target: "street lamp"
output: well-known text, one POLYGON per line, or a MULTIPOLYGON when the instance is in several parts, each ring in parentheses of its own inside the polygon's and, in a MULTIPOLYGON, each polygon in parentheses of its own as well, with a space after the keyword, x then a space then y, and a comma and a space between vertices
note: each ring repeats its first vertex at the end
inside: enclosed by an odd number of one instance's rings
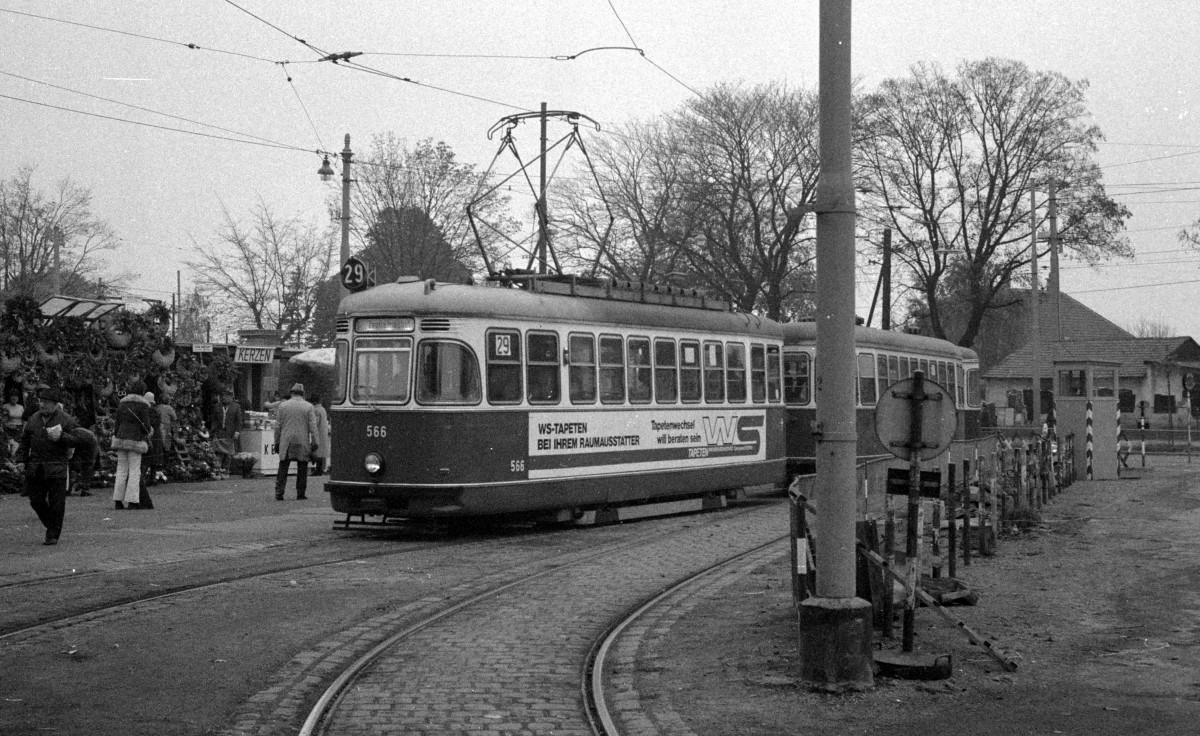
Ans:
MULTIPOLYGON (((350 135, 346 134, 344 140, 344 148, 341 153, 342 163, 342 181, 341 232, 341 238, 339 268, 339 273, 350 257, 349 249, 350 191, 350 169, 352 154, 350 147, 350 135)), ((331 181, 335 173, 330 163, 329 157, 326 153, 318 173, 322 181, 331 181)), ((340 296, 344 298, 349 292, 343 284, 340 288, 340 296)))

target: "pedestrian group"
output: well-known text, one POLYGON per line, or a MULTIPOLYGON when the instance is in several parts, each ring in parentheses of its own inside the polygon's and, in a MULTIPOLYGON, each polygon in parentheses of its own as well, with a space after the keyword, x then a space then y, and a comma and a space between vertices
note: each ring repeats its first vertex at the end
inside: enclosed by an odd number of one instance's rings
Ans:
MULTIPOLYGON (((96 434, 82 426, 63 406, 68 397, 56 388, 45 386, 36 391, 37 410, 31 413, 26 410, 20 392, 11 392, 0 409, 5 434, 0 451, 14 459, 24 479, 24 493, 45 529, 44 545, 57 545, 63 529, 67 497, 73 488, 87 497, 101 447, 96 434)), ((116 510, 151 509, 155 508, 147 487, 166 480, 165 464, 175 445, 174 434, 179 419, 175 409, 149 391, 142 380, 132 380, 111 419, 111 447, 117 456, 112 498, 116 510)), ((296 463, 296 499, 305 499, 310 462, 315 476, 325 472, 329 452, 328 415, 318 396, 307 402, 303 383, 293 384, 288 400, 268 402, 267 407, 276 420, 274 440, 280 457, 275 486, 275 498, 282 501, 291 464, 296 463)), ((205 421, 220 467, 227 471, 238 448, 243 412, 231 389, 224 388, 205 421)))

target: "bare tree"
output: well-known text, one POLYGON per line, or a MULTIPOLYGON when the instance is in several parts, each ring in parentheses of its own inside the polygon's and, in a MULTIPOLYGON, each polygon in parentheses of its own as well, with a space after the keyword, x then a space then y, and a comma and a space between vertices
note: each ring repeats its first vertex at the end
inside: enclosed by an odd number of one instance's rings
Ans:
POLYGON ((181 303, 177 305, 176 330, 176 339, 182 342, 202 343, 210 341, 210 329, 213 321, 212 304, 198 289, 191 293, 182 296, 181 303))
POLYGON ((763 85, 748 90, 721 84, 703 97, 690 102, 675 119, 685 140, 693 142, 688 154, 693 175, 700 185, 696 193, 702 204, 703 237, 691 242, 688 259, 709 288, 726 293, 742 310, 760 308, 773 319, 781 318, 786 300, 795 295, 785 292, 796 272, 811 268, 813 257, 810 240, 804 238, 799 211, 814 200, 819 169, 817 139, 818 103, 815 92, 790 90, 777 85, 763 85))
POLYGON ((579 177, 592 203, 586 205, 566 203, 565 232, 581 244, 575 252, 597 251, 604 223, 595 203, 601 200, 608 202, 617 220, 601 267, 617 276, 670 282, 673 273, 682 273, 689 284, 727 298, 744 311, 759 310, 774 318, 797 313, 794 302, 808 294, 805 275, 812 267, 811 241, 798 212, 814 198, 818 171, 816 138, 817 104, 816 94, 769 84, 747 89, 736 85, 719 85, 674 113, 650 123, 632 125, 597 146, 598 187, 579 177))
POLYGON ((552 204, 549 209, 561 239, 560 253, 567 267, 623 280, 668 282, 687 268, 685 244, 700 232, 690 176, 684 165, 681 138, 663 119, 642 123, 634 122, 608 136, 597 138, 589 153, 596 170, 581 170, 561 189, 552 191, 552 204))
POLYGON ((97 257, 102 252, 116 250, 118 241, 111 228, 92 212, 91 191, 64 178, 48 193, 37 189, 33 183, 34 168, 24 165, 9 181, 0 181, 0 256, 3 260, 3 291, 6 296, 46 296, 56 289, 60 293, 81 296, 94 296, 105 282, 111 292, 120 279, 110 278, 102 280, 103 266, 97 257), (59 267, 56 272, 56 248, 59 267))
POLYGON ((237 317, 248 320, 258 329, 280 329, 284 343, 300 339, 311 329, 318 284, 328 278, 333 267, 335 250, 331 233, 319 234, 313 226, 302 223, 299 218, 279 218, 261 200, 249 215, 249 225, 238 222, 227 208, 223 207, 224 224, 217 233, 216 242, 206 245, 193 242, 199 257, 187 264, 197 275, 197 289, 205 296, 237 317))
MULTIPOLYGON (((974 343, 986 312, 1005 305, 1004 295, 1011 284, 1023 282, 1032 253, 1030 192, 1046 192, 1052 179, 1060 185, 1059 224, 1064 255, 1090 262, 1131 253, 1128 242, 1118 235, 1130 213, 1106 195, 1093 155, 1102 132, 1086 121, 1086 81, 1072 81, 1057 73, 1031 71, 1023 62, 989 59, 961 64, 952 78, 933 65, 916 65, 908 78, 888 80, 861 101, 860 179, 873 222, 893 229, 892 257, 908 274, 931 333, 967 346, 974 343)), ((1045 227, 1046 209, 1037 207, 1034 229, 1045 227)))
MULTIPOLYGON (((367 154, 354 162, 357 185, 352 193, 352 228, 359 240, 361 251, 377 242, 371 238, 389 230, 395 233, 395 213, 409 212, 419 214, 439 232, 442 241, 449 246, 449 255, 468 271, 477 271, 481 268, 479 251, 465 209, 483 185, 483 175, 475 171, 474 165, 457 163, 454 151, 447 143, 423 139, 410 149, 392 133, 374 138, 367 154)), ((479 205, 481 213, 495 222, 500 233, 512 225, 504 213, 508 197, 494 196, 479 205)), ((483 234, 487 248, 500 236, 492 231, 483 234)))
POLYGON ((1174 328, 1166 319, 1161 317, 1153 318, 1143 317, 1138 318, 1128 329, 1129 332, 1140 338, 1165 338, 1177 336, 1177 334, 1174 328))

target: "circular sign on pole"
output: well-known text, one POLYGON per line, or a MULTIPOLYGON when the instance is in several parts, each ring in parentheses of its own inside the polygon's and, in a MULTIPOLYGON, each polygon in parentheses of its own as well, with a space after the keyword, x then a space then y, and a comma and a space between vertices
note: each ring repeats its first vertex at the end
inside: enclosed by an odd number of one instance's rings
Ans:
POLYGON ((364 289, 368 284, 368 280, 369 270, 367 264, 361 259, 356 256, 351 256, 346 260, 341 269, 341 283, 348 291, 358 291, 364 289))
MULTIPOLYGON (((876 434, 883 446, 896 457, 906 460, 913 460, 913 394, 915 383, 911 378, 897 382, 885 389, 876 406, 874 414, 876 434)), ((922 380, 921 417, 918 458, 923 461, 932 459, 944 453, 949 447, 957 431, 958 418, 953 396, 941 385, 928 380, 922 380)))

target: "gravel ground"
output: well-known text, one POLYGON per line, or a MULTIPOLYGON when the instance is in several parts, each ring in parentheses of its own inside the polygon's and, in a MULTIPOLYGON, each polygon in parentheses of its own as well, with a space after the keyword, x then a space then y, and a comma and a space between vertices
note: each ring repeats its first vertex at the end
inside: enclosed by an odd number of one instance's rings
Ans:
MULTIPOLYGON (((924 736, 951 728, 955 734, 1196 734, 1200 715, 1200 465, 1161 459, 1132 479, 1076 483, 1042 510, 1042 523, 1032 531, 1002 538, 996 555, 959 568, 958 577, 982 595, 978 606, 948 609, 973 629, 990 638, 1020 663, 1016 672, 1003 672, 998 663, 932 610, 917 611, 916 652, 952 655, 953 675, 949 680, 925 682, 877 678, 873 691, 835 696, 809 692, 797 678, 797 629, 784 557, 695 607, 666 637, 655 674, 657 697, 680 714, 693 733, 702 735, 759 734, 878 734, 924 736)), ((899 651, 898 639, 876 642, 885 649, 899 651)))

